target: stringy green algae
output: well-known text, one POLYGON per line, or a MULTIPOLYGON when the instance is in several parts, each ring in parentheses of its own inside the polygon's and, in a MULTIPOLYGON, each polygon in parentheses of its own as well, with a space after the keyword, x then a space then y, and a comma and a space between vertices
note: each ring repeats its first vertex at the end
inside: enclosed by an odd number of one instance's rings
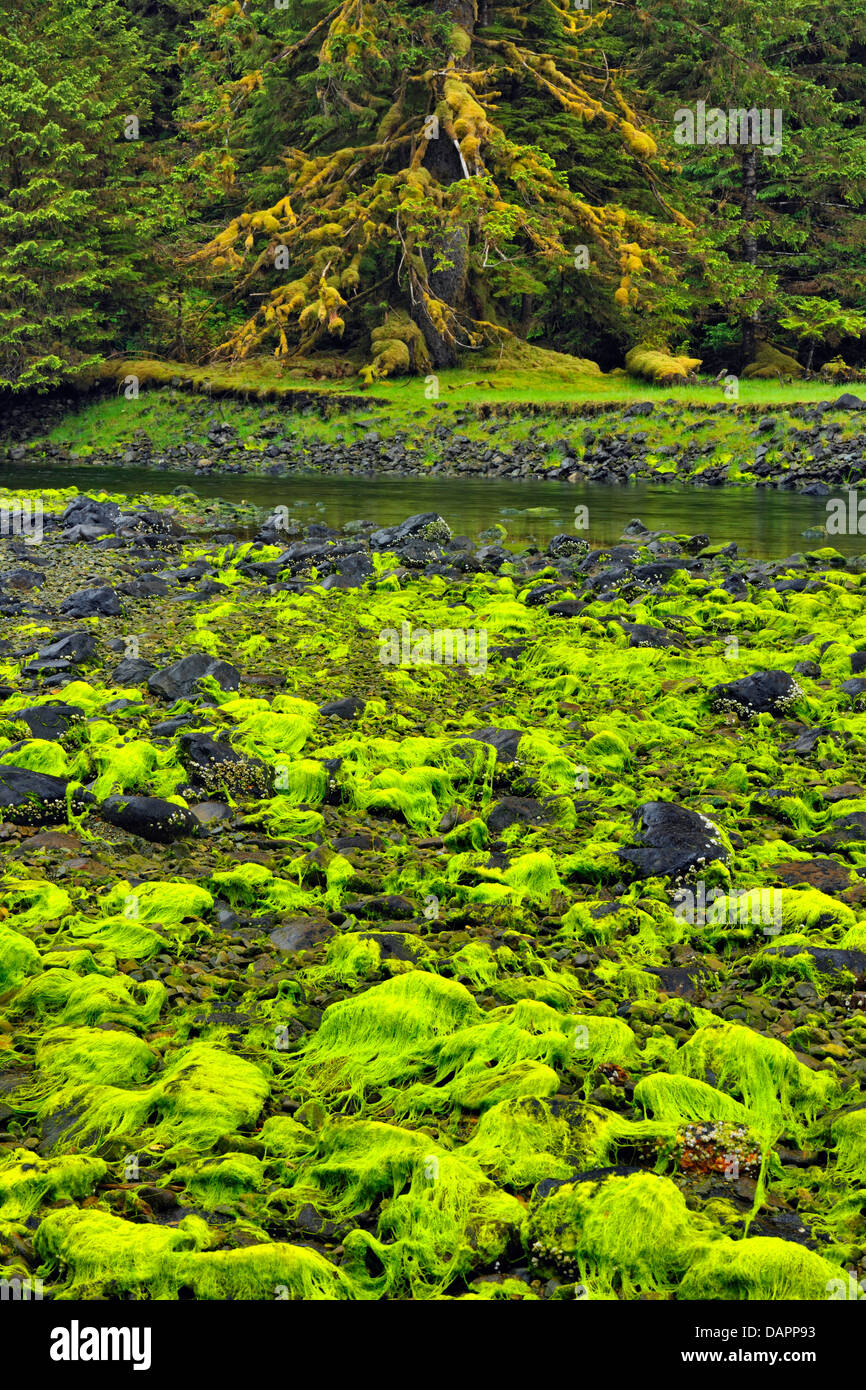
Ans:
POLYGON ((356 1297, 357 1292, 344 1272, 310 1248, 286 1244, 255 1245, 235 1250, 209 1251, 210 1235, 206 1224, 198 1217, 185 1217, 177 1228, 129 1222, 101 1211, 81 1211, 71 1208, 46 1215, 34 1238, 44 1278, 58 1273, 66 1280, 54 1293, 60 1299, 93 1298, 106 1290, 154 1299, 176 1299, 184 1288, 203 1299, 328 1299, 356 1297))

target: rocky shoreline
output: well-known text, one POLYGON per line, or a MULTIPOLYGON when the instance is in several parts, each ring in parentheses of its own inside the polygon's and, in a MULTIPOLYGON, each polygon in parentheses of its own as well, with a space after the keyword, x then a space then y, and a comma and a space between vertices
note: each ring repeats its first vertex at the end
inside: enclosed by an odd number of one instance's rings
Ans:
POLYGON ((620 544, 602 549, 564 533, 537 554, 455 537, 433 512, 390 526, 287 526, 277 511, 252 541, 195 534, 190 502, 47 496, 41 541, 0 540, 0 843, 0 1277, 43 1281, 46 1298, 827 1298, 866 1275, 859 1194, 866 1177, 866 799, 866 576, 831 548, 767 563, 631 522, 620 544))
MULTIPOLYGON (((771 409, 717 403, 643 400, 628 404, 587 403, 576 407, 486 405, 460 409, 445 403, 401 415, 399 427, 389 415, 361 413, 332 401, 300 413, 258 408, 259 423, 243 434, 232 420, 232 403, 224 402, 215 414, 213 402, 194 397, 172 402, 188 421, 187 442, 158 448, 142 427, 124 448, 94 447, 82 452, 40 436, 20 439, 47 423, 22 420, 8 430, 0 461, 34 470, 46 466, 74 469, 78 466, 189 472, 195 476, 243 475, 287 477, 299 471, 352 476, 462 476, 615 484, 638 480, 715 487, 731 485, 779 489, 824 497, 835 487, 858 487, 866 478, 866 434, 862 422, 866 402, 849 392, 835 400, 771 409)), ((157 401, 170 395, 157 391, 157 401)))

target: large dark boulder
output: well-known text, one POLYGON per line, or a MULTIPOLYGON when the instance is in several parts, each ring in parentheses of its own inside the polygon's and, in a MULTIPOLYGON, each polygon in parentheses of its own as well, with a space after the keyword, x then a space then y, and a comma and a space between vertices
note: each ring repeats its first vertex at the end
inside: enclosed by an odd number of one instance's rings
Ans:
POLYGON ((761 713, 783 715, 803 692, 791 675, 781 670, 768 670, 754 673, 739 680, 715 686, 709 691, 713 708, 722 711, 732 711, 742 718, 752 718, 761 713))
POLYGON ((74 618, 85 618, 93 616, 118 616, 121 612, 121 607, 117 593, 110 586, 80 590, 66 598, 60 605, 60 610, 64 615, 74 618))
POLYGON ((726 862, 728 853, 717 827, 707 818, 673 802, 657 801, 644 804, 634 812, 639 844, 619 851, 619 857, 632 866, 637 878, 665 876, 677 879, 716 860, 726 862))
POLYGON ((496 750, 496 763, 510 763, 516 760, 518 746, 525 731, 513 729, 504 730, 491 727, 487 727, 470 732, 466 737, 471 740, 485 743, 492 747, 496 750))
POLYGON ((122 686, 131 686, 144 685, 157 670, 154 666, 142 658, 136 657, 128 657, 123 659, 111 673, 111 679, 114 684, 122 686))
POLYGON ((451 538, 451 531, 444 519, 437 513, 430 512, 411 516, 396 526, 378 529, 371 534, 369 540, 371 550, 380 552, 399 548, 404 543, 416 538, 446 545, 451 538))
MULTIPOLYGON (((68 818, 67 795, 68 779, 48 775, 9 765, 0 765, 0 819, 24 825, 49 825, 66 823, 68 818)), ((94 802, 94 797, 82 789, 76 789, 70 798, 72 813, 79 814, 94 802)))
POLYGON ((113 502, 101 502, 87 496, 79 496, 69 503, 60 517, 60 522, 65 529, 81 526, 95 526, 107 531, 113 530, 121 511, 119 505, 113 502))
POLYGON ((32 738, 50 741, 57 741, 65 734, 73 722, 84 717, 84 710, 80 707, 59 702, 53 702, 42 705, 22 708, 8 712, 6 718, 23 721, 29 729, 32 738))
POLYGON ((100 815, 109 824, 153 842, 169 844, 183 837, 196 834, 199 829, 199 822, 189 809, 159 798, 119 794, 108 797, 100 806, 100 815))
POLYGON ((531 798, 515 796, 504 796, 487 812, 486 823, 491 832, 498 833, 516 823, 522 823, 539 825, 547 821, 548 817, 544 808, 538 801, 531 798))
POLYGON ((201 653, 194 653, 156 672, 148 681, 148 689, 154 694, 170 702, 192 698, 200 693, 198 683, 204 676, 213 676, 223 691, 235 691, 239 689, 240 673, 234 666, 201 653))
POLYGON ((222 795, 237 799, 263 798, 273 793, 275 776, 274 769, 260 759, 242 754, 228 743, 216 740, 205 733, 188 732, 181 735, 179 742, 179 754, 193 785, 206 791, 211 796, 222 795))
POLYGON ((62 675, 70 671, 74 666, 86 663, 94 658, 96 651, 96 639, 91 633, 82 630, 58 635, 55 640, 38 650, 35 656, 22 667, 24 676, 41 676, 62 675))
POLYGON ((325 715, 336 717, 342 720, 353 720, 364 711, 366 702, 356 697, 348 697, 327 702, 319 707, 319 712, 325 715))

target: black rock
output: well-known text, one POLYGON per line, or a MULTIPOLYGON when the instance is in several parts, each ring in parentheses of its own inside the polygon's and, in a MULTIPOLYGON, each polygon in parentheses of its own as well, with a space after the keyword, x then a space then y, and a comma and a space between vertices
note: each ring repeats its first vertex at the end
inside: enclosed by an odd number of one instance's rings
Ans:
POLYGON ((768 951, 767 954, 780 954, 785 958, 806 953, 813 958, 819 970, 827 974, 848 971, 856 977, 866 974, 866 953, 856 949, 843 949, 822 947, 798 943, 778 948, 773 951, 768 951))
POLYGON ((152 664, 141 658, 129 657, 121 661, 111 674, 111 679, 113 683, 124 686, 144 684, 155 673, 156 669, 152 664))
POLYGON ((470 733, 466 737, 492 746, 496 751, 496 763, 512 763, 516 758, 519 743, 525 731, 512 729, 504 730, 489 727, 476 730, 470 733))
POLYGON ((46 577, 44 573, 25 569, 21 567, 16 567, 0 576, 0 587, 4 587, 24 591, 40 586, 45 583, 46 577))
POLYGON ((589 549, 588 543, 584 539, 564 533, 555 535, 548 544, 547 553, 557 558, 583 557, 588 553, 589 549))
POLYGON ((210 795, 222 794, 237 799, 261 798, 273 794, 275 776, 274 769, 260 759, 242 754, 228 743, 217 741, 205 733, 189 732, 181 735, 179 742, 180 759, 187 770, 194 785, 204 788, 210 795))
POLYGON ((832 408, 849 410, 866 408, 866 401, 865 401, 851 393, 845 392, 836 401, 832 403, 832 408))
POLYGON ((148 689, 154 694, 170 702, 191 698, 199 694, 198 681, 204 676, 213 676, 220 688, 225 691, 237 691, 240 684, 240 673, 234 666, 201 653, 194 653, 158 671, 148 679, 148 689))
POLYGON ((60 522, 65 529, 81 526, 96 526, 108 531, 112 530, 121 512, 120 506, 113 502, 103 503, 87 496, 79 496, 69 503, 61 515, 60 522))
POLYGON ((60 604, 60 612, 74 618, 84 618, 94 616, 115 616, 120 614, 121 607, 117 593, 110 587, 105 586, 97 588, 81 590, 71 595, 60 604))
POLYGON ((636 624, 619 620, 621 628, 629 634, 629 648, 682 648, 684 644, 682 637, 678 634, 673 633, 664 628, 646 624, 636 624))
POLYGON ((541 824, 547 820, 546 812, 540 803, 534 799, 514 796, 503 796, 489 811, 486 818, 487 825, 492 832, 497 833, 516 823, 541 824))
POLYGON ((110 824, 153 842, 169 844, 183 837, 195 834, 199 829, 199 822, 189 809, 158 798, 118 794, 108 798, 100 805, 100 816, 110 824))
POLYGON ((866 677, 858 677, 849 678, 839 686, 840 692, 850 697, 853 701, 858 702, 866 693, 866 677))
POLYGON ((371 578, 374 573, 374 568, 368 556, 362 553, 355 553, 336 563, 334 572, 326 576, 322 583, 323 588, 351 589, 361 587, 367 579, 371 578))
POLYGON ((90 632, 79 630, 66 633, 58 634, 53 641, 46 646, 38 649, 37 656, 40 660, 52 661, 61 660, 76 664, 81 664, 92 658, 96 651, 96 639, 90 632))
POLYGON ((653 974, 661 981, 661 992, 687 999, 694 999, 698 992, 701 977, 700 970, 694 967, 689 968, 681 967, 656 967, 646 966, 647 972, 653 974))
POLYGON ((754 673, 737 681, 718 685, 711 689, 710 696, 713 707, 717 709, 731 709, 741 717, 748 718, 761 713, 784 714, 803 692, 791 675, 778 669, 754 673))
POLYGON ((852 674, 857 675, 861 673, 866 673, 866 648, 862 648, 856 650, 851 656, 851 666, 852 674))
POLYGON ((563 600, 548 606, 546 611, 552 616, 556 616, 566 618, 574 617, 580 615, 588 606, 586 600, 570 599, 568 600, 563 600))
POLYGON ((137 579, 119 586, 118 592, 126 596, 134 598, 147 598, 157 596, 166 596, 169 592, 169 586, 165 580, 155 575, 145 575, 137 579))
POLYGON ((38 651, 35 657, 26 663, 22 668, 24 676, 35 676, 48 677, 55 675, 61 676, 70 671, 73 666, 85 663, 92 659, 96 651, 96 641, 94 636, 88 632, 80 631, 61 635, 53 642, 38 651))
POLYGON ((411 516, 401 523, 395 526, 378 529, 371 534, 369 540, 371 550, 382 552, 398 548, 404 543, 416 537, 441 544, 447 544, 451 537, 451 531, 444 519, 437 513, 429 512, 411 516))
POLYGON ((725 863, 729 855, 717 828, 708 818, 672 802, 658 801, 643 804, 634 814, 641 842, 638 846, 618 851, 619 856, 633 866, 638 877, 647 878, 659 875, 680 878, 692 870, 716 860, 725 863))
POLYGON ((365 710, 366 702, 356 697, 348 697, 328 702, 319 707, 319 712, 324 715, 337 717, 343 720, 352 720, 365 710))
MULTIPOLYGON (((68 780, 8 765, 0 765, 0 819, 26 825, 46 825, 66 823, 68 818, 67 797, 68 780)), ((94 802, 94 796, 78 788, 71 797, 72 811, 77 815, 94 802)))
POLYGON ((335 927, 326 919, 306 918, 288 921, 271 933, 269 938, 272 944, 280 950, 288 952, 294 952, 314 948, 334 935, 335 927))
POLYGON ((32 738, 56 741, 66 732, 74 721, 84 717, 84 710, 77 706, 55 702, 43 705, 23 708, 9 712, 6 717, 10 719, 21 720, 27 724, 32 738))
POLYGON ((415 907, 405 896, 394 894, 371 897, 363 900, 344 903, 343 910, 347 913, 366 919, 372 918, 390 921, 413 919, 417 914, 415 907))

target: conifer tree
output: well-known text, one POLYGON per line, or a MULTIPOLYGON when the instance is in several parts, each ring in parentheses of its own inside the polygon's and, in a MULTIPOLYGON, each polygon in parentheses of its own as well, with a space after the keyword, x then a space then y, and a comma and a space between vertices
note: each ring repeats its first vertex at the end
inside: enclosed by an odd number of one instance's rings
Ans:
POLYGON ((653 165, 657 146, 632 109, 597 44, 605 16, 567 8, 553 0, 533 0, 517 8, 497 0, 343 0, 332 8, 288 2, 280 27, 280 13, 234 1, 213 8, 187 53, 201 117, 190 129, 240 210, 197 256, 226 277, 237 303, 258 294, 251 312, 223 344, 223 351, 243 356, 268 344, 278 356, 307 353, 322 343, 370 339, 369 377, 452 364, 461 352, 518 332, 528 296, 548 294, 551 282, 567 273, 577 298, 603 294, 620 327, 634 317, 624 337, 667 333, 657 286, 673 279, 665 248, 688 233, 689 219, 668 204, 653 165), (558 157, 511 129, 510 113, 528 101, 570 122, 558 157), (604 149, 623 164, 619 191, 584 156, 604 149), (384 300, 388 307, 371 325, 368 307, 384 300))
POLYGON ((120 337, 144 294, 139 265, 146 252, 147 229, 135 225, 137 140, 148 118, 147 84, 140 67, 140 54, 127 12, 113 0, 18 0, 0 16, 0 389, 42 389, 78 374, 100 359, 120 337))

